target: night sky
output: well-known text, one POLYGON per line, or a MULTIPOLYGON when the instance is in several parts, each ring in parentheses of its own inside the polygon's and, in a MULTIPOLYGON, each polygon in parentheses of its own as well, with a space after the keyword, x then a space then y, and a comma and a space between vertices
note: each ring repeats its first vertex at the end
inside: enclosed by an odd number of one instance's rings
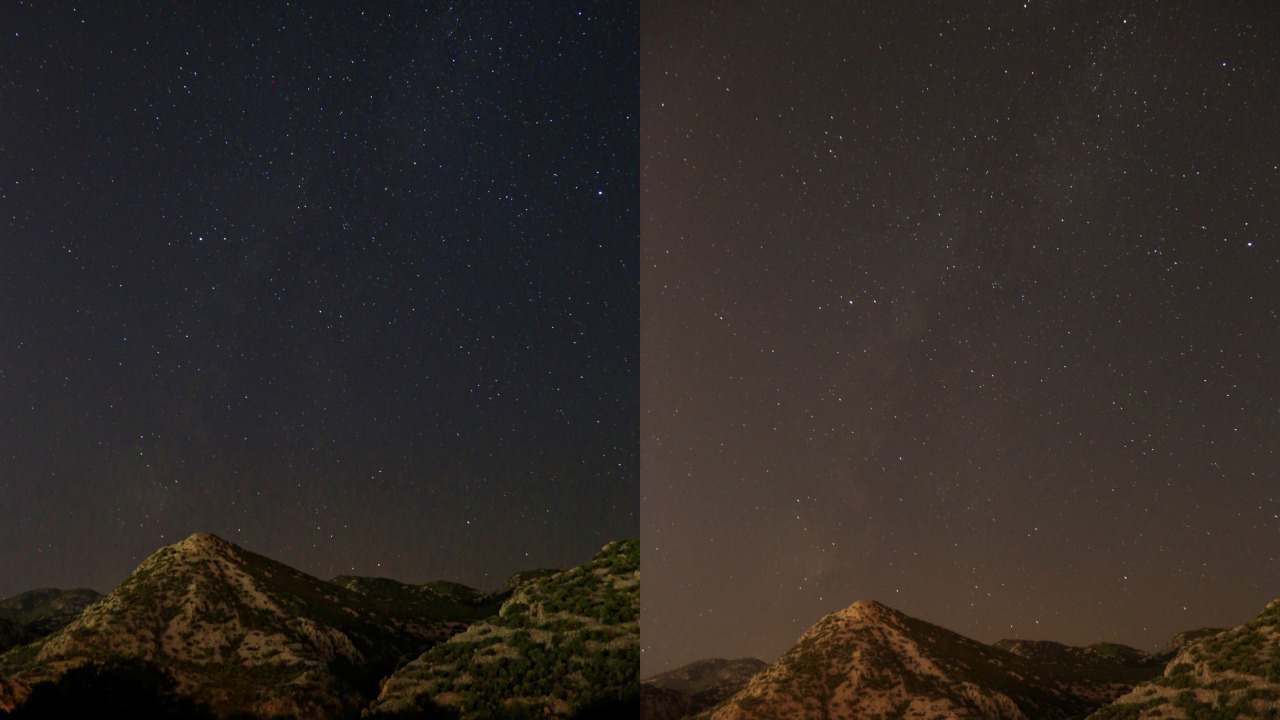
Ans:
POLYGON ((1108 639, 1154 650, 1183 629, 1244 623, 1280 594, 1280 33, 1280 7, 1271 2, 655 2, 642 5, 641 156, 641 417, 644 676, 702 657, 755 656, 771 662, 820 616, 866 597, 984 641, 1018 636, 1084 644, 1108 639))
POLYGON ((583 563, 609 540, 639 534, 638 8, 624 4, 237 2, 10 3, 0 13, 0 598, 40 586, 114 588, 148 553, 197 531, 207 531, 322 577, 348 572, 420 582, 445 578, 492 590, 516 570, 583 563))

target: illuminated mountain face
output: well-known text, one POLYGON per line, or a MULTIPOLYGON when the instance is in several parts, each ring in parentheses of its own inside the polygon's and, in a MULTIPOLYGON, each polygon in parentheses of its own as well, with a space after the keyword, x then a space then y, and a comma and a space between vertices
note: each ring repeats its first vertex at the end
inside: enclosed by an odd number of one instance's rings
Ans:
MULTIPOLYGON (((101 663, 98 681, 142 677, 164 693, 174 693, 219 715, 244 714, 324 719, 357 714, 379 695, 381 683, 405 663, 502 608, 502 615, 471 629, 474 633, 529 636, 544 627, 566 625, 565 641, 586 656, 608 658, 607 669, 616 670, 637 645, 638 551, 635 541, 614 543, 589 564, 566 572, 525 573, 526 580, 493 596, 455 583, 436 582, 413 586, 382 578, 340 577, 328 583, 211 535, 197 534, 150 555, 122 584, 63 629, 0 657, 0 708, 13 708, 42 681, 59 681, 73 668, 101 663)), ((635 683, 638 664, 628 677, 635 683)))

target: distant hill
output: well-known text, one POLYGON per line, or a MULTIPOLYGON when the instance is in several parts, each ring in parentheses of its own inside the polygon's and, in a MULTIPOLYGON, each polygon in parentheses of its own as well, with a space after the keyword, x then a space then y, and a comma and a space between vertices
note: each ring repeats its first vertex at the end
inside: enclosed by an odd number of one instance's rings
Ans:
MULTIPOLYGON (((0 619, 11 621, 21 627, 25 635, 32 639, 42 637, 64 627, 75 619, 90 605, 102 597, 100 593, 90 589, 78 589, 64 590, 45 588, 26 592, 0 600, 0 619)), ((6 649, 0 639, 0 652, 6 649)))
POLYGON ((607 544, 595 558, 583 565, 560 572, 537 575, 519 582, 496 616, 477 623, 398 670, 386 683, 368 714, 374 717, 409 717, 457 715, 464 719, 494 716, 565 717, 637 717, 639 699, 639 543, 634 539, 607 544))
POLYGON ((992 646, 1027 658, 1065 675, 1091 678, 1100 682, 1122 682, 1130 685, 1150 678, 1159 673, 1173 653, 1152 655, 1131 647, 1115 643, 1099 643, 1083 647, 1074 647, 1051 641, 1001 640, 992 646))
POLYGON ((768 663, 752 658, 729 660, 717 658, 697 661, 642 681, 642 716, 654 720, 675 720, 715 706, 741 690, 754 675, 766 667, 768 663))
POLYGON ((338 576, 330 582, 376 600, 392 603, 400 613, 432 618, 447 618, 452 621, 468 623, 496 614, 505 599, 510 596, 510 591, 489 594, 462 584, 443 581, 435 581, 419 585, 406 584, 392 579, 351 576, 338 576))

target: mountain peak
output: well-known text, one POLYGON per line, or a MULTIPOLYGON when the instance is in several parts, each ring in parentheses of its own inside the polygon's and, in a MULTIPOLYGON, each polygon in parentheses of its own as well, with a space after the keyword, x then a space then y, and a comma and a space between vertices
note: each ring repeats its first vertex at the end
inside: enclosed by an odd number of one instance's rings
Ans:
POLYGON ((185 555, 190 555, 206 557, 231 554, 237 547, 233 544, 213 534, 201 532, 195 532, 183 540, 170 546, 173 550, 185 555))
POLYGON ((214 545, 223 546, 230 543, 217 536, 210 533, 200 532, 193 533, 179 544, 195 546, 214 545))
POLYGON ((864 599, 857 601, 845 608, 832 614, 832 619, 864 625, 885 624, 898 624, 901 616, 899 612, 875 600, 864 599))
POLYGON ((892 609, 875 600, 867 599, 863 599, 854 602, 842 612, 852 615, 880 615, 894 612, 892 609))

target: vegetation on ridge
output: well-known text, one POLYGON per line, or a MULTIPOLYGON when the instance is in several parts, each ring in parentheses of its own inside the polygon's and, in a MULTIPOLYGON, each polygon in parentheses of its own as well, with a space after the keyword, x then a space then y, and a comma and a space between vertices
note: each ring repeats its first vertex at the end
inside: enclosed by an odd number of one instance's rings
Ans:
POLYGON ((1186 633, 1187 641, 1165 667, 1162 675, 1137 686, 1128 694, 1090 716, 1090 720, 1146 720, 1152 718, 1187 718, 1191 720, 1235 720, 1239 718, 1261 718, 1272 720, 1280 716, 1280 600, 1274 601, 1253 621, 1229 630, 1186 633))
MULTIPOLYGON (((8 707, 15 717, 81 716, 85 707, 111 708, 115 698, 126 698, 149 717, 220 717, 226 720, 279 716, 310 720, 355 717, 378 695, 382 684, 395 670, 474 622, 492 616, 487 642, 504 637, 521 657, 539 658, 539 649, 524 644, 522 633, 536 635, 538 623, 523 618, 531 605, 544 602, 530 581, 492 595, 455 583, 439 582, 413 586, 382 578, 340 577, 329 583, 209 535, 198 534, 153 553, 115 590, 54 635, 0 654, 0 717, 8 707), (503 599, 522 598, 506 604, 503 617, 495 617, 503 599), (90 685, 110 695, 100 697, 84 689, 90 685)), ((569 595, 557 596, 562 604, 584 611, 584 628, 605 632, 618 618, 636 616, 617 609, 616 581, 575 584, 574 591, 599 584, 601 608, 588 608, 569 595)), ((595 674, 595 659, 583 656, 576 677, 595 674)), ((582 706, 592 699, 612 700, 604 691, 577 694, 582 706)), ((638 544, 634 555, 629 582, 638 583, 638 544)), ((565 644, 589 649, 600 639, 587 635, 581 644, 565 644)), ((600 657, 612 660, 616 650, 609 646, 600 657)), ((523 575, 550 578, 543 570, 523 575)), ((578 578, 574 571, 554 577, 578 578)))
POLYGON ((370 713, 372 717, 445 716, 454 713, 463 718, 571 716, 592 707, 637 708, 639 700, 639 646, 638 629, 639 547, 637 539, 610 543, 588 564, 526 582, 516 589, 499 613, 424 653, 389 679, 370 713))

